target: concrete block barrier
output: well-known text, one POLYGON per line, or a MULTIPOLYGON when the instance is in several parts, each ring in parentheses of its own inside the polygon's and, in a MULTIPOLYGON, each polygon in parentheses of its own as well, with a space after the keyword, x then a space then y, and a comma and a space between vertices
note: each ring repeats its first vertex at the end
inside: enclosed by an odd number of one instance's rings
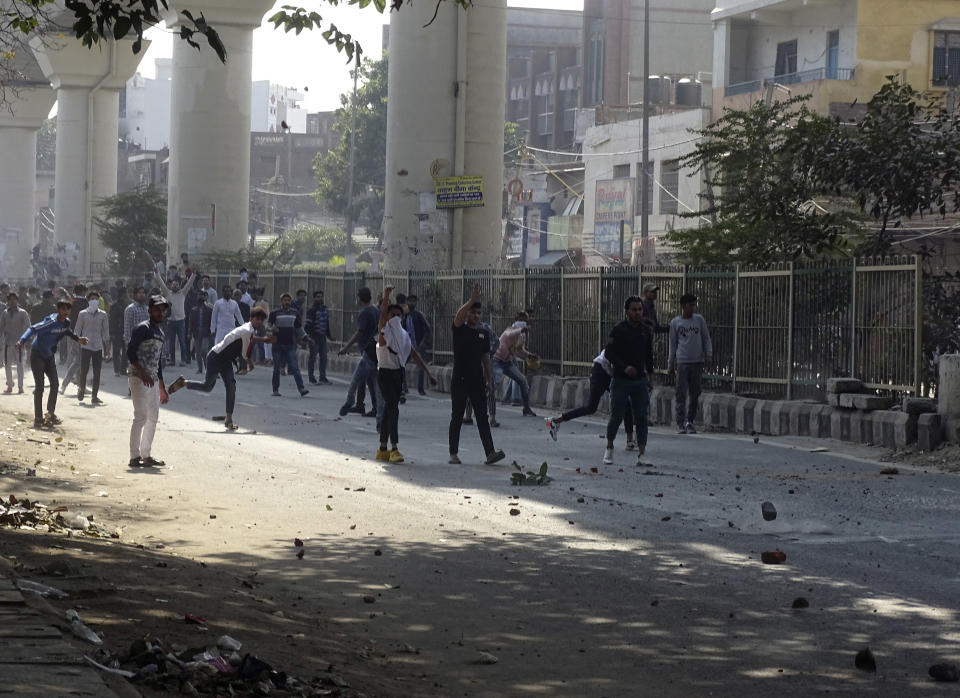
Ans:
MULTIPOLYGON (((828 399, 837 402, 849 395, 849 407, 798 401, 763 400, 724 393, 702 393, 698 407, 698 423, 712 428, 744 433, 756 432, 770 436, 789 435, 836 439, 856 443, 871 444, 899 450, 917 442, 922 450, 934 450, 944 438, 944 423, 941 415, 928 411, 936 408, 936 402, 912 398, 904 399, 898 411, 878 408, 873 396, 865 394, 856 395, 828 391, 828 399)), ((588 379, 541 375, 528 377, 532 406, 557 414, 585 403, 589 397, 588 379)), ((668 426, 674 423, 674 388, 667 386, 655 386, 651 392, 649 417, 655 423, 668 426)), ((328 357, 328 373, 350 378, 358 360, 356 354, 340 357, 334 354, 328 357)), ((434 393, 449 393, 452 375, 452 366, 439 366, 431 368, 439 385, 427 388, 434 393)), ((609 393, 605 393, 600 400, 596 417, 602 420, 610 411, 609 393)), ((834 379, 837 390, 849 390, 851 379, 834 379)), ((414 391, 416 369, 412 366, 407 373, 408 383, 414 391)), ((305 369, 307 352, 301 351, 297 357, 305 369)), ((507 383, 506 379, 501 386, 501 399, 507 383)), ((887 398, 875 398, 890 406, 887 398)))

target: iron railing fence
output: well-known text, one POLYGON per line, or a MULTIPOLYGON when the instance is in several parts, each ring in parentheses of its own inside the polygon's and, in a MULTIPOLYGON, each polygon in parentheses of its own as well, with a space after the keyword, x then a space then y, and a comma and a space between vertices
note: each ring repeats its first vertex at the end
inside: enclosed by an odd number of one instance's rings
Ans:
MULTIPOLYGON (((285 291, 324 289, 335 349, 353 334, 358 289, 368 285, 376 302, 386 282, 405 294, 415 293, 432 326, 431 356, 436 363, 450 363, 452 356, 451 324, 457 310, 468 297, 474 282, 482 285, 485 320, 498 332, 504 331, 521 308, 534 314, 528 347, 541 356, 544 371, 569 376, 586 376, 613 326, 623 318, 623 301, 650 281, 659 285, 658 309, 661 323, 666 325, 679 309, 679 298, 685 291, 697 294, 714 346, 713 362, 705 371, 705 385, 712 390, 791 399, 820 398, 829 377, 857 376, 872 389, 898 393, 920 393, 922 272, 917 257, 898 257, 824 263, 791 263, 757 267, 742 265, 708 267, 652 266, 580 269, 393 271, 374 273, 333 271, 261 272, 256 278, 271 302, 285 291)), ((655 339, 657 382, 667 383, 668 334, 658 334, 655 339)), ((216 285, 237 282, 237 273, 220 272, 211 275, 216 285)))

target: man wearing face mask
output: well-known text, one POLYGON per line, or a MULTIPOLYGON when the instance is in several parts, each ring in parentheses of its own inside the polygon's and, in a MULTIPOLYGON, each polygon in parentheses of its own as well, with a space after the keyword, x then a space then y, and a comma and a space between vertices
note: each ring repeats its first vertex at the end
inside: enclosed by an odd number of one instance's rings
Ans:
POLYGON ((90 291, 87 296, 88 304, 87 308, 78 315, 77 333, 88 338, 88 344, 80 349, 80 368, 77 399, 82 402, 85 398, 87 373, 92 362, 93 368, 93 380, 91 388, 91 403, 95 405, 103 404, 98 395, 102 363, 104 359, 110 360, 110 331, 108 314, 100 308, 100 298, 96 291, 90 291))

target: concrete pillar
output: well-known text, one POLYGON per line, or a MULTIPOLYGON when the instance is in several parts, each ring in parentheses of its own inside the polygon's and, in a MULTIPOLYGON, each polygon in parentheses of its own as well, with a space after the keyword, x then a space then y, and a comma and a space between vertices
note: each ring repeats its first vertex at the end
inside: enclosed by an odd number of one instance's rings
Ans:
MULTIPOLYGON (((250 145, 250 113, 252 62, 252 33, 273 4, 270 0, 191 0, 183 2, 196 16, 202 12, 209 23, 216 28, 227 50, 227 61, 223 64, 205 44, 199 51, 180 41, 174 43, 172 72, 170 161, 168 185, 168 259, 178 259, 182 252, 198 253, 220 250, 238 250, 248 244, 250 145)), ((166 24, 176 31, 176 17, 169 16, 166 24)))
POLYGON ((949 354, 938 357, 937 409, 942 418, 947 439, 955 442, 960 440, 960 389, 960 354, 949 354))
POLYGON ((98 198, 117 194, 118 109, 119 92, 136 69, 143 54, 132 53, 132 40, 108 41, 101 47, 87 48, 75 39, 64 39, 48 43, 35 38, 30 44, 41 70, 57 91, 57 150, 54 205, 56 243, 67 246, 68 272, 80 275, 99 272, 105 260, 105 252, 92 221, 97 214, 95 202, 98 198))
POLYGON ((54 104, 55 94, 47 84, 25 86, 7 85, 9 108, 0 110, 0 277, 30 279, 31 275, 31 249, 34 244, 36 205, 36 162, 37 132, 54 104))
POLYGON ((492 266, 500 251, 503 131, 506 61, 506 0, 477 0, 466 12, 449 3, 442 3, 433 24, 425 28, 435 9, 434 3, 415 3, 391 14, 388 86, 387 160, 384 229, 384 250, 386 266, 393 269, 425 269, 492 266), (434 210, 434 178, 454 175, 482 175, 485 206, 481 207, 434 210))

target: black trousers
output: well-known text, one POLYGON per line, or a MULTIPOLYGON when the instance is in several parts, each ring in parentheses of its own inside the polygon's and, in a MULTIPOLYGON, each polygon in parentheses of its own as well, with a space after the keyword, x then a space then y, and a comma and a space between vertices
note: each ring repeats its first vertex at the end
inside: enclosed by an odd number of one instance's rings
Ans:
POLYGON ((78 382, 78 390, 81 395, 85 394, 86 380, 87 374, 92 361, 93 369, 93 379, 91 391, 91 397, 97 398, 100 382, 103 354, 102 350, 88 350, 81 347, 80 354, 80 374, 78 382))
POLYGON ((126 345, 121 336, 111 338, 113 358, 113 365, 115 374, 122 375, 126 375, 128 364, 126 353, 126 345))
POLYGON ((495 450, 487 414, 487 400, 486 387, 482 381, 473 381, 465 380, 461 377, 455 377, 451 384, 452 410, 448 436, 449 450, 451 456, 458 453, 460 436, 465 406, 469 399, 474 411, 476 423, 484 450, 486 456, 495 450))
POLYGON ((56 365, 56 354, 44 358, 38 351, 31 351, 30 362, 35 384, 34 399, 35 419, 42 420, 43 413, 42 409, 44 386, 44 376, 46 375, 49 385, 49 391, 47 403, 47 410, 50 414, 55 412, 59 386, 59 382, 56 365))
POLYGON ((211 393, 219 376, 223 380, 226 393, 226 413, 232 415, 235 406, 236 394, 236 380, 232 361, 224 359, 217 353, 211 350, 206 357, 206 368, 205 381, 201 383, 197 381, 189 381, 186 388, 211 393))
POLYGON ((381 443, 386 443, 388 439, 395 447, 398 441, 399 403, 402 392, 403 369, 391 369, 379 368, 377 377, 380 390, 384 403, 381 423, 380 427, 381 443))
MULTIPOLYGON (((587 404, 580 406, 562 414, 561 418, 564 423, 580 417, 594 414, 597 410, 602 396, 609 388, 612 378, 603 368, 600 364, 594 362, 589 379, 590 385, 590 392, 587 404)), ((627 434, 632 434, 634 421, 630 402, 628 401, 625 408, 624 417, 624 423, 627 434)))

